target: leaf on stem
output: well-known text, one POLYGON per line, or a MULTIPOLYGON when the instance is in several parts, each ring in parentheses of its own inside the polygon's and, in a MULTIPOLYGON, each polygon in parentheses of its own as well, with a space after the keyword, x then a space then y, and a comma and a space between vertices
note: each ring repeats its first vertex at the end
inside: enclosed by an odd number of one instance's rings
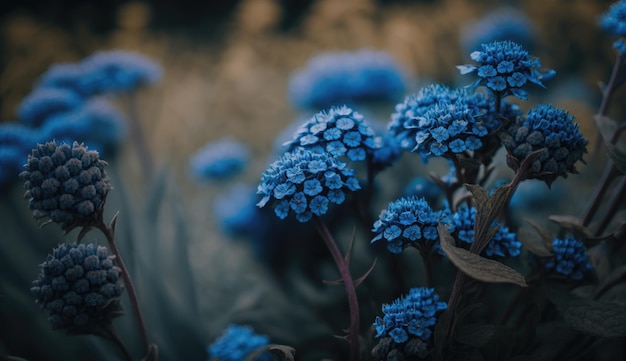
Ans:
POLYGON ((545 228, 541 226, 532 220, 527 218, 524 220, 535 229, 540 236, 544 244, 547 249, 551 249, 555 237, 545 228))
POLYGON ((534 231, 528 227, 523 227, 518 230, 517 235, 518 240, 523 244, 524 248, 533 254, 539 257, 549 257, 552 255, 551 251, 547 248, 546 243, 542 236, 538 232, 534 231))
POLYGON ((548 219, 556 223, 564 229, 569 231, 580 237, 576 238, 588 238, 594 236, 583 224, 579 217, 574 216, 570 215, 549 215, 548 219))
POLYGON ((474 242, 478 248, 477 254, 481 253, 495 233, 492 229, 490 233, 491 225, 496 218, 505 206, 508 198, 508 194, 511 190, 510 185, 504 185, 497 188, 491 197, 486 190, 480 186, 473 184, 465 184, 466 188, 472 193, 476 209, 475 232, 474 242))
MULTIPOLYGON (((355 288, 361 284, 369 275, 373 270, 374 269, 377 262, 377 258, 376 260, 375 258, 372 264, 368 270, 361 276, 353 281, 354 285, 355 288)), ((345 282, 341 279, 330 281, 326 280, 322 280, 324 284, 337 285, 341 285, 345 282)))
POLYGON ((617 122, 608 117, 600 115, 595 115, 594 118, 595 123, 603 139, 608 155, 622 174, 626 174, 626 147, 624 147, 623 143, 614 144, 613 139, 619 127, 617 122))
POLYGON ((479 281, 494 283, 510 283, 518 285, 522 287, 527 287, 524 276, 515 270, 499 262, 487 259, 461 248, 455 247, 455 241, 445 226, 440 224, 438 227, 438 231, 441 243, 441 248, 449 258, 451 262, 467 275, 479 281))

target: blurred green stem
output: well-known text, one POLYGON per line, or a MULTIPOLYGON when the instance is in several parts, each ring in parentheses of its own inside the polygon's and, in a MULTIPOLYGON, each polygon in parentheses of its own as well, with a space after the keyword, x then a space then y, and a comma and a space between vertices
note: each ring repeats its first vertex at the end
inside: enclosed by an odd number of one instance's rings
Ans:
POLYGON ((149 179, 153 176, 154 167, 154 163, 142 128, 136 103, 136 95, 132 92, 126 95, 129 120, 130 133, 131 141, 136 149, 142 169, 144 178, 149 179))

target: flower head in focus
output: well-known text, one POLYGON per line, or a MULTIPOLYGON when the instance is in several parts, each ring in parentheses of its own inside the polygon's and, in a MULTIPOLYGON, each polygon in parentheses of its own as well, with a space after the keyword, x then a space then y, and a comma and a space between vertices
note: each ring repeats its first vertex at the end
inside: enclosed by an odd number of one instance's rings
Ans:
POLYGON ((567 277, 573 280, 581 280, 586 272, 592 269, 587 251, 582 241, 578 240, 571 236, 564 238, 558 238, 553 241, 552 248, 553 257, 541 259, 543 265, 547 271, 567 277))
MULTIPOLYGON (((210 360, 228 361, 244 361, 251 354, 255 351, 269 344, 269 337, 256 334, 252 328, 248 326, 243 326, 232 324, 208 347, 208 352, 210 360)), ((273 359, 269 353, 263 353, 253 360, 256 361, 269 361, 273 359)))
POLYGON ((200 180, 222 180, 231 178, 242 171, 249 162, 250 158, 250 153, 248 147, 244 144, 231 138, 226 137, 215 141, 209 142, 194 153, 189 159, 189 169, 194 178, 200 180))

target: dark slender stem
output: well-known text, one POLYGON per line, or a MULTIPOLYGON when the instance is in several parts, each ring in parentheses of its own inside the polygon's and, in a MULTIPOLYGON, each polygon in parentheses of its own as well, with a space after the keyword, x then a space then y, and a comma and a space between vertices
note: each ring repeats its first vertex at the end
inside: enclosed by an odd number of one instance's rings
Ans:
POLYGON ((114 230, 105 224, 102 218, 96 227, 103 232, 106 237, 112 252, 116 257, 115 261, 121 271, 125 287, 128 293, 130 301, 142 341, 145 354, 148 355, 150 347, 143 319, 135 289, 129 273, 126 267, 120 252, 116 244, 114 237, 114 230))
POLYGON ((129 93, 126 98, 128 107, 129 119, 130 135, 137 152, 142 169, 145 177, 150 177, 153 175, 154 163, 142 128, 137 109, 134 93, 129 93))
POLYGON ((451 294, 448 300, 448 306, 446 310, 447 316, 445 319, 443 338, 437 347, 440 355, 442 352, 443 348, 450 338, 452 330, 452 326, 455 320, 454 318, 457 307, 461 296, 462 290, 466 281, 467 277, 461 270, 458 270, 456 276, 451 294))
POLYGON ((314 223, 319 233, 323 239, 333 258, 338 268, 347 293, 350 313, 349 341, 351 346, 350 353, 350 361, 359 361, 359 314, 358 301, 356 293, 355 286, 350 273, 348 264, 343 256, 329 230, 323 221, 318 217, 314 215, 314 223))
POLYGON ((125 359, 128 361, 133 361, 133 358, 129 351, 117 334, 110 325, 105 326, 106 338, 116 344, 123 354, 125 359))
POLYGON ((615 188, 613 193, 609 207, 595 233, 596 237, 597 236, 601 235, 606 229, 614 217, 616 212, 620 206, 624 203, 624 199, 626 195, 626 178, 624 175, 618 184, 615 188))

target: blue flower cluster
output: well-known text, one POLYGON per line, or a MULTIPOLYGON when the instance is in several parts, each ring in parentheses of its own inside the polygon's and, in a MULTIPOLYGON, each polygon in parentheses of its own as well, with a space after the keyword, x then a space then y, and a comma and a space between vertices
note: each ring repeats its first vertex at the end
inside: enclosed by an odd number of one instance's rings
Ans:
POLYGON ((573 280, 581 280, 586 272, 593 269, 589 262, 589 257, 583 242, 572 237, 573 236, 569 236, 563 239, 558 238, 553 241, 552 248, 553 257, 546 259, 542 259, 544 267, 548 270, 570 278, 573 280))
POLYGON ((531 152, 544 149, 543 153, 532 163, 530 178, 536 178, 544 180, 549 184, 559 176, 566 178, 568 172, 576 173, 575 163, 579 161, 587 151, 588 140, 580 133, 578 125, 567 111, 548 104, 540 104, 529 111, 526 117, 519 117, 516 122, 509 127, 506 133, 502 135, 502 142, 509 153, 520 162, 531 152))
POLYGON ((389 203, 388 208, 382 211, 373 226, 372 232, 376 234, 371 243, 384 239, 388 250, 392 253, 397 254, 401 253, 405 247, 412 246, 419 248, 429 241, 433 242, 438 239, 437 227, 440 221, 445 218, 446 214, 442 211, 435 212, 431 208, 427 201, 423 198, 413 197, 404 197, 389 203))
POLYGON ((469 52, 480 50, 482 44, 490 43, 496 41, 502 41, 509 40, 519 44, 528 49, 532 48, 535 42, 536 31, 530 18, 523 12, 512 7, 501 7, 491 11, 476 21, 469 23, 462 27, 460 38, 461 44, 464 49, 469 52))
POLYGON ((390 132, 386 132, 381 135, 376 135, 374 138, 374 149, 372 152, 372 166, 380 170, 388 167, 395 163, 402 155, 402 149, 397 138, 393 136, 390 132))
POLYGON ((230 235, 234 235, 254 232, 258 223, 262 221, 259 213, 259 209, 255 207, 256 199, 256 189, 242 183, 236 183, 229 187, 224 193, 217 195, 213 203, 213 214, 222 231, 230 235))
POLYGON ((614 36, 621 37, 626 36, 626 1, 621 0, 612 4, 607 12, 603 14, 600 20, 600 27, 608 33, 614 36))
POLYGON ((527 99, 527 92, 522 88, 529 82, 543 87, 542 80, 548 80, 556 73, 552 70, 544 71, 536 70, 542 67, 539 59, 531 57, 523 47, 511 41, 497 41, 481 45, 482 50, 472 52, 469 57, 480 65, 461 65, 457 66, 462 75, 476 72, 479 78, 471 86, 483 85, 502 98, 509 95, 525 100, 527 99))
MULTIPOLYGON (((499 227, 497 232, 490 241, 483 252, 483 254, 489 257, 499 256, 500 257, 513 257, 518 256, 521 252, 521 242, 517 240, 516 234, 509 231, 508 227, 501 225, 497 221, 492 225, 499 227)), ((476 207, 460 206, 451 218, 450 227, 455 238, 470 245, 474 240, 474 229, 476 217, 476 207)))
POLYGON ((290 101, 295 107, 304 108, 323 108, 344 103, 352 103, 363 100, 394 100, 403 94, 406 88, 406 72, 392 56, 385 51, 361 50, 353 52, 332 52, 319 55, 310 59, 306 67, 293 73, 289 80, 288 92, 290 101))
MULTIPOLYGON (((269 337, 256 334, 252 328, 248 326, 242 326, 231 323, 218 339, 215 340, 208 348, 209 359, 219 361, 244 361, 251 354, 255 351, 269 344, 269 337)), ((263 353, 253 360, 256 361, 269 361, 273 359, 269 353, 263 353)))
POLYGON ((45 122, 47 118, 56 114, 71 111, 79 106, 82 102, 83 98, 73 91, 68 89, 58 88, 36 88, 22 100, 18 107, 17 115, 21 122, 26 125, 33 127, 41 126, 45 122))
POLYGON ((359 181, 354 177, 354 170, 347 167, 346 163, 342 162, 332 155, 327 153, 317 153, 304 148, 297 148, 292 152, 287 152, 269 166, 262 176, 257 193, 264 197, 257 203, 257 207, 263 207, 272 199, 276 200, 273 205, 275 214, 282 219, 286 218, 292 210, 300 222, 307 222, 315 215, 320 216, 327 213, 330 203, 339 204, 343 203, 346 197, 345 191, 355 191, 360 189, 359 181))
POLYGON ((284 144, 289 152, 299 147, 307 148, 319 153, 326 152, 334 156, 346 156, 353 161, 365 160, 368 154, 377 148, 373 130, 364 120, 362 115, 346 106, 333 107, 327 112, 319 112, 297 130, 292 139, 284 144))
POLYGON ((250 153, 248 148, 245 144, 230 138, 222 138, 222 139, 210 142, 195 152, 189 159, 189 167, 191 174, 195 179, 202 180, 221 180, 228 179, 241 172, 249 162, 250 158, 250 153))
POLYGON ((447 303, 439 301, 439 295, 435 292, 433 288, 425 288, 422 287, 410 289, 409 294, 398 298, 391 303, 382 305, 383 318, 377 316, 374 325, 377 338, 384 337, 391 337, 395 343, 399 344, 407 342, 411 338, 416 337, 424 341, 430 340, 432 333, 432 328, 436 323, 436 314, 441 311, 447 309, 447 303))

